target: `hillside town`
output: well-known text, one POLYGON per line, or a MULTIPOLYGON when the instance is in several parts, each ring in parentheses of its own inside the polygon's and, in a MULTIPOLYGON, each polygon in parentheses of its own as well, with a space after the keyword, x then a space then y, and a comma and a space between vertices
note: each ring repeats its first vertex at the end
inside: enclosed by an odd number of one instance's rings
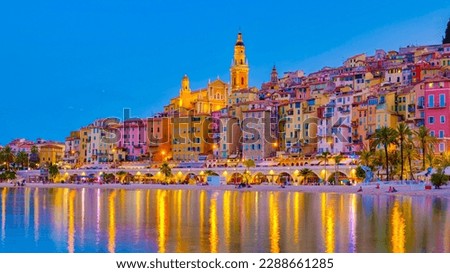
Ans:
POLYGON ((258 166, 302 166, 322 159, 339 155, 339 161, 358 161, 365 165, 384 167, 388 156, 392 162, 402 162, 401 177, 407 177, 414 172, 423 171, 426 167, 439 165, 436 161, 448 159, 450 146, 450 43, 402 47, 397 50, 377 50, 370 54, 363 53, 348 57, 340 67, 326 67, 307 75, 301 70, 280 73, 274 65, 266 81, 258 87, 249 86, 249 72, 251 65, 247 58, 243 34, 238 32, 234 47, 229 82, 219 78, 208 81, 202 88, 192 89, 188 75, 181 76, 179 94, 172 98, 157 115, 144 118, 131 118, 127 108, 122 121, 116 118, 99 119, 83 127, 68 133, 64 143, 55 141, 16 139, 2 148, 5 164, 9 162, 17 167, 36 168, 53 164, 65 169, 130 166, 159 167, 164 161, 179 167, 219 167, 234 166, 250 158, 258 166), (383 133, 393 136, 383 139, 383 133))

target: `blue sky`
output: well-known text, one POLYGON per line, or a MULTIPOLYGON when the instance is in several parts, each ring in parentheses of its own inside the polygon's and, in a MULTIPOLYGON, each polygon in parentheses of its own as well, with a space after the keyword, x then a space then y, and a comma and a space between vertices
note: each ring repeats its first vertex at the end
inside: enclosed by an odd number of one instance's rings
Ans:
POLYGON ((275 64, 280 72, 301 69, 308 73, 326 66, 339 66, 346 57, 363 52, 371 54, 379 47, 388 50, 411 44, 439 44, 450 15, 450 0, 430 0, 420 5, 411 1, 280 1, 228 1, 98 0, 86 1, 64 0, 13 0, 0 3, 0 91, 2 104, 0 108, 0 144, 5 144, 14 138, 35 139, 39 137, 63 141, 70 132, 101 117, 120 117, 123 108, 131 108, 133 116, 145 117, 160 111, 170 98, 177 95, 181 78, 185 73, 189 75, 192 89, 204 87, 209 79, 220 78, 229 81, 229 68, 237 32, 242 30, 250 66, 250 84, 258 87, 269 78, 271 68, 275 64))

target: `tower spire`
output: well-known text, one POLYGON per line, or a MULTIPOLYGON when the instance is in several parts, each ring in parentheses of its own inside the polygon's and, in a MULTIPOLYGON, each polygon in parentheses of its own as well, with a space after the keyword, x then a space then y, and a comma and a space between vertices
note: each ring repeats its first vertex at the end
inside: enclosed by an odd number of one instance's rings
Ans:
POLYGON ((234 55, 231 68, 230 67, 231 85, 231 89, 236 90, 248 88, 248 75, 249 69, 246 57, 245 50, 245 46, 243 40, 242 32, 238 32, 236 42, 234 48, 234 55))

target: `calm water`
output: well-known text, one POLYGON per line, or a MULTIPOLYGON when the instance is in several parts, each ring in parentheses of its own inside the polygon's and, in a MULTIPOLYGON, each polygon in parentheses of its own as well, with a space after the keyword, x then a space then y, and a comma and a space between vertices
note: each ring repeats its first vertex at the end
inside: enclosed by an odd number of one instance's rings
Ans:
POLYGON ((1 227, 0 232, 0 252, 450 252, 450 216, 448 199, 425 197, 364 196, 356 195, 321 194, 290 192, 259 192, 175 190, 142 190, 70 189, 0 188, 1 227))

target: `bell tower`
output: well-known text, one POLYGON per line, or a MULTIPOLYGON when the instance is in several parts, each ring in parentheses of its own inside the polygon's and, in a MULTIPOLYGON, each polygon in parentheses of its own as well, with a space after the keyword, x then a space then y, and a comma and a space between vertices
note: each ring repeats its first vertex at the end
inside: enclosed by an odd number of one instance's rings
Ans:
POLYGON ((191 92, 190 88, 189 79, 187 75, 185 74, 182 79, 181 84, 180 94, 179 101, 179 107, 181 107, 188 108, 190 105, 190 98, 191 92))
POLYGON ((248 77, 249 69, 248 64, 245 53, 245 46, 242 37, 242 33, 239 32, 238 34, 236 43, 234 49, 234 55, 231 66, 230 70, 231 82, 231 91, 248 88, 248 77))

